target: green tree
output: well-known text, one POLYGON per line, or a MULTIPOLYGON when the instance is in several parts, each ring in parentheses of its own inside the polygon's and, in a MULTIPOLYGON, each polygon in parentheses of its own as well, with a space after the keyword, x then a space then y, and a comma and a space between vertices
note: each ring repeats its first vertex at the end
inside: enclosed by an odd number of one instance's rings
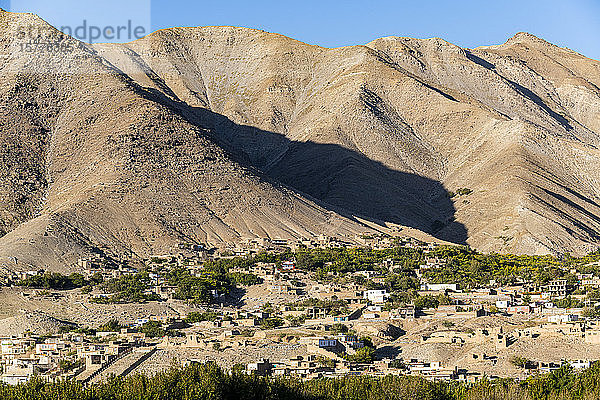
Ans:
POLYGON ((162 324, 158 321, 148 321, 142 325, 138 330, 146 335, 145 336, 150 338, 163 337, 166 333, 162 326, 162 324))
POLYGON ((510 361, 511 364, 519 368, 525 368, 528 364, 530 361, 526 358, 519 356, 512 356, 509 361, 510 361))
POLYGON ((351 362, 360 363, 372 363, 375 359, 375 348, 365 346, 357 350, 355 354, 349 355, 346 356, 346 359, 351 362))
POLYGON ((423 296, 419 296, 415 298, 413 302, 416 309, 423 309, 436 308, 438 307, 440 303, 438 298, 434 296, 430 295, 427 295, 423 296))
POLYGON ((596 308, 592 307, 585 307, 582 312, 582 316, 586 318, 598 318, 600 315, 600 314, 596 308))
POLYGON ((284 325, 284 320, 278 317, 272 317, 274 318, 270 318, 264 319, 260 322, 261 328, 266 330, 269 329, 274 329, 280 327, 284 325))
POLYGON ((122 325, 120 323, 117 319, 111 319, 106 323, 100 326, 97 330, 97 331, 102 332, 118 332, 122 329, 122 325))

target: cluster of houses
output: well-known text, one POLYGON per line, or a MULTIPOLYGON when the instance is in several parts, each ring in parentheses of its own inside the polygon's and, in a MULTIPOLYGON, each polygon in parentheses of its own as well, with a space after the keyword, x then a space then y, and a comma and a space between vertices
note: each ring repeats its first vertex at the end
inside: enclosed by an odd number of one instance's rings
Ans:
POLYGON ((290 248, 293 252, 301 249, 328 248, 348 248, 356 246, 356 240, 343 240, 339 238, 331 237, 322 234, 312 239, 304 238, 300 239, 272 238, 244 238, 236 245, 222 250, 220 255, 248 256, 266 251, 275 251, 290 248))
MULTIPOLYGON (((275 362, 264 359, 246 364, 246 371, 253 374, 279 376, 293 376, 304 379, 364 374, 378 376, 398 374, 419 376, 432 381, 453 381, 476 382, 483 377, 482 373, 471 371, 467 368, 445 365, 442 360, 394 359, 382 359, 367 363, 352 363, 339 355, 352 354, 365 344, 352 335, 335 335, 333 336, 310 336, 300 338, 299 343, 307 347, 305 355, 275 362)), ((422 343, 442 343, 456 345, 474 344, 476 349, 486 343, 494 343, 496 352, 501 352, 523 337, 534 337, 542 335, 569 335, 580 338, 586 343, 600 344, 600 321, 579 321, 562 323, 548 324, 506 332, 500 327, 489 329, 479 329, 472 332, 452 331, 440 331, 422 337, 422 343)), ((527 360, 522 369, 528 375, 552 372, 566 363, 576 370, 588 369, 596 360, 584 359, 570 360, 566 359, 559 362, 536 360, 527 360)), ((473 360, 487 361, 495 365, 498 360, 497 354, 491 356, 475 351, 472 355, 473 360)))
POLYGON ((59 378, 67 378, 84 379, 116 359, 118 357, 145 343, 145 335, 128 329, 124 329, 120 332, 99 332, 94 341, 90 341, 89 337, 83 334, 71 332, 46 338, 28 335, 0 338, 0 364, 2 372, 0 376, 0 381, 7 384, 18 384, 27 382, 34 376, 39 376, 51 380, 59 378))
POLYGON ((353 375, 385 376, 390 375, 407 375, 418 376, 433 381, 460 381, 472 383, 478 381, 482 378, 482 374, 475 372, 470 372, 466 369, 445 366, 439 361, 432 362, 415 359, 405 360, 400 359, 392 360, 387 359, 379 360, 369 363, 351 363, 344 360, 337 360, 333 363, 324 363, 323 358, 318 355, 312 355, 298 356, 282 361, 272 362, 268 359, 263 359, 246 365, 246 373, 264 376, 274 376, 278 377, 289 376, 308 380, 318 378, 332 378, 353 375))
MULTIPOLYGON (((386 234, 364 234, 342 239, 338 237, 333 237, 321 234, 314 238, 291 239, 279 238, 243 238, 239 243, 234 246, 221 250, 219 255, 234 256, 248 256, 265 251, 275 251, 288 248, 294 251, 302 249, 329 248, 352 248, 358 245, 368 247, 374 249, 384 249, 393 247, 398 245, 398 239, 386 234)), ((409 237, 402 238, 400 244, 408 248, 419 249, 430 251, 435 249, 436 245, 424 243, 409 237)))
MULTIPOLYGON (((493 282, 485 288, 466 291, 456 282, 429 282, 424 278, 429 270, 445 267, 447 260, 429 256, 436 246, 406 239, 402 244, 406 247, 422 250, 426 256, 423 263, 415 272, 420 281, 419 295, 450 300, 429 309, 406 304, 401 307, 390 303, 391 295, 386 289, 374 289, 386 283, 387 271, 393 271, 400 266, 392 259, 385 260, 373 270, 353 272, 352 279, 333 279, 327 283, 315 282, 312 274, 299 268, 294 258, 277 263, 258 263, 245 267, 233 268, 229 272, 256 275, 271 295, 297 299, 291 303, 271 304, 269 310, 260 307, 232 310, 222 306, 212 309, 218 317, 207 321, 198 322, 185 329, 185 337, 164 337, 161 345, 177 349, 246 349, 256 346, 256 340, 267 338, 269 320, 278 319, 281 325, 317 330, 323 328, 319 334, 299 336, 297 344, 305 349, 306 353, 276 362, 264 358, 246 365, 246 370, 254 375, 295 376, 305 379, 317 377, 362 374, 378 375, 395 374, 419 375, 432 380, 458 380, 472 382, 481 379, 480 375, 461 368, 445 366, 442 360, 382 359, 366 363, 350 362, 346 356, 354 354, 366 344, 353 333, 326 334, 331 325, 372 324, 392 324, 419 319, 445 320, 476 318, 491 314, 528 315, 544 318, 547 323, 505 333, 501 327, 468 331, 446 329, 420 336, 420 344, 446 344, 457 346, 492 344, 497 352, 508 348, 518 340, 526 338, 565 336, 576 338, 587 344, 600 344, 600 322, 585 317, 583 308, 558 308, 557 303, 568 296, 583 301, 585 289, 600 289, 600 278, 590 274, 575 274, 577 282, 558 279, 541 286, 526 282, 510 287, 504 287, 493 282), (332 307, 339 302, 343 307, 332 307)), ((98 333, 97 340, 91 341, 86 335, 71 333, 44 339, 28 336, 1 339, 2 382, 12 384, 24 382, 36 374, 50 378, 69 377, 85 381, 94 377, 109 365, 145 343, 144 335, 128 328, 120 332, 98 333)), ((146 263, 185 267, 195 276, 202 276, 204 262, 211 259, 236 256, 246 256, 267 250, 279 251, 285 248, 352 247, 357 243, 374 248, 388 248, 398 244, 391 237, 384 235, 364 235, 347 242, 320 234, 319 238, 294 241, 286 239, 247 239, 237 246, 221 251, 209 246, 182 244, 172 249, 169 255, 151 257, 146 263)), ((105 280, 136 274, 138 270, 125 264, 107 264, 102 257, 91 257, 78 260, 78 268, 88 280, 100 276, 105 280)), ((147 292, 172 301, 178 287, 171 285, 161 274, 149 273, 151 284, 147 292)), ((531 360, 526 369, 531 373, 550 371, 561 364, 531 360)), ((7 282, 14 282, 39 274, 44 271, 12 272, 7 282)), ((495 362, 495 356, 473 353, 473 359, 495 362)), ((589 368, 589 360, 570 361, 575 368, 589 368)), ((104 297, 112 295, 96 290, 92 297, 104 297)), ((166 316, 158 321, 169 322, 171 317, 166 316)), ((140 326, 151 319, 135 321, 140 326)))

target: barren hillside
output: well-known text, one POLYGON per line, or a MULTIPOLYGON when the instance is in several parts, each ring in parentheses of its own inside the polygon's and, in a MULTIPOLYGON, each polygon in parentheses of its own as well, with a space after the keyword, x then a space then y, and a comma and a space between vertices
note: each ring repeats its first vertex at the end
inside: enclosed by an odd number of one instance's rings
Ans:
POLYGON ((530 253, 567 252, 582 253, 597 247, 600 229, 600 151, 600 63, 522 32, 503 45, 468 50, 439 39, 383 38, 363 46, 329 49, 307 45, 279 35, 249 29, 226 27, 165 29, 128 45, 96 45, 98 52, 142 86, 158 90, 169 100, 183 103, 186 114, 208 128, 215 139, 265 173, 301 191, 352 214, 411 226, 457 242, 466 242, 481 249, 530 253), (449 198, 445 193, 462 188, 472 189, 471 195, 449 198))
POLYGON ((438 39, 382 38, 363 46, 326 49, 261 31, 230 27, 176 28, 160 31, 130 44, 88 46, 58 32, 36 16, 1 12, 0 17, 0 246, 0 261, 7 266, 30 263, 64 268, 80 254, 99 250, 115 255, 150 255, 181 241, 223 243, 246 237, 309 237, 324 233, 349 238, 366 229, 353 216, 373 221, 397 223, 487 251, 584 253, 600 244, 600 63, 522 32, 503 45, 467 50, 438 39), (19 29, 31 25, 42 28, 44 40, 67 45, 68 51, 22 51, 19 29), (448 193, 467 188, 473 193, 450 197, 448 193))
POLYGON ((327 210, 247 166, 238 163, 212 139, 206 130, 193 124, 162 102, 159 95, 141 87, 110 65, 86 46, 52 29, 36 16, 0 13, 1 39, 0 55, 2 74, 0 79, 1 113, 0 226, 5 234, 0 240, 0 256, 7 265, 44 265, 65 269, 80 256, 95 251, 102 251, 112 256, 136 254, 142 256, 163 252, 178 242, 209 242, 215 244, 238 241, 242 237, 313 237, 322 233, 352 238, 366 229, 361 225, 327 210), (17 50, 18 29, 31 25, 45 27, 44 40, 70 43, 69 51, 47 52, 22 52, 17 50))

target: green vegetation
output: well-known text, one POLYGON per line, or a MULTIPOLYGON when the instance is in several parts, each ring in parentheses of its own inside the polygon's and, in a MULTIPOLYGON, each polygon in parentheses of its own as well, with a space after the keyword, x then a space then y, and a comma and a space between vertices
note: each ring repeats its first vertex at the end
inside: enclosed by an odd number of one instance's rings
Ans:
POLYGON ((249 286, 256 285, 262 283, 262 279, 259 278, 255 275, 247 273, 241 273, 237 272, 235 273, 229 273, 228 276, 230 280, 234 283, 238 285, 245 286, 249 286))
POLYGON ((387 289, 390 292, 402 292, 413 291, 419 289, 419 281, 417 277, 412 275, 412 270, 409 271, 391 274, 387 275, 383 288, 387 289))
POLYGON ((333 277, 358 271, 378 270, 377 265, 387 259, 391 259, 396 261, 400 261, 403 268, 410 270, 417 268, 422 257, 421 251, 398 246, 389 249, 377 250, 366 248, 340 249, 315 249, 299 251, 294 255, 297 261, 297 266, 302 269, 316 272, 318 280, 325 281, 334 279, 333 277))
POLYGON ((145 323, 139 328, 139 332, 144 333, 146 337, 153 338, 159 337, 163 337, 166 333, 165 329, 162 328, 162 324, 157 321, 150 321, 145 323))
POLYGON ((96 330, 90 328, 84 327, 80 327, 73 325, 63 325, 61 326, 60 326, 58 331, 60 335, 61 334, 70 332, 82 334, 90 336, 92 336, 96 334, 96 330))
MULTIPOLYGON (((159 275, 165 277, 170 285, 176 286, 174 297, 181 300, 187 300, 195 304, 206 304, 221 296, 228 294, 236 283, 247 285, 258 283, 258 278, 250 274, 228 274, 226 264, 217 262, 208 262, 204 267, 200 276, 193 276, 189 269, 183 266, 174 265, 167 269, 164 264, 169 262, 162 259, 157 259, 160 263, 154 268, 159 275)), ((113 295, 106 298, 102 297, 91 300, 100 303, 121 303, 146 302, 160 299, 159 295, 151 291, 152 285, 148 270, 136 274, 126 275, 104 282, 101 286, 104 291, 113 295)))
POLYGON ((334 379, 318 379, 307 381, 267 378, 244 374, 240 365, 229 375, 212 363, 202 364, 194 364, 182 369, 172 369, 153 376, 134 375, 123 378, 114 377, 105 382, 85 385, 73 380, 67 381, 49 382, 36 378, 23 385, 11 386, 0 383, 0 398, 7 400, 27 399, 32 400, 63 399, 94 400, 135 400, 139 399, 176 400, 198 399, 227 400, 241 399, 246 400, 477 400, 482 399, 527 400, 591 400, 600 398, 600 368, 597 363, 584 373, 574 373, 570 367, 564 366, 549 374, 531 377, 521 383, 508 379, 485 381, 475 384, 431 382, 418 377, 404 376, 371 377, 359 376, 334 379))
MULTIPOLYGON (((443 299, 418 298, 417 293, 420 283, 415 271, 425 261, 425 257, 436 257, 448 261, 442 266, 423 270, 423 278, 432 283, 457 283, 464 290, 487 286, 492 279, 501 284, 511 284, 528 281, 541 285, 555 279, 567 279, 570 285, 576 282, 576 277, 569 272, 572 268, 579 272, 600 275, 600 265, 586 265, 600 260, 600 250, 581 258, 544 256, 519 256, 507 254, 483 254, 463 246, 441 246, 426 255, 422 250, 403 247, 398 240, 396 247, 378 250, 366 248, 304 249, 294 253, 288 250, 281 253, 262 253, 246 258, 238 257, 209 261, 204 264, 199 275, 194 277, 186 266, 179 266, 175 259, 154 258, 150 260, 147 270, 131 275, 126 275, 103 282, 101 274, 97 274, 88 280, 78 273, 67 275, 50 273, 29 277, 19 282, 20 286, 36 288, 62 290, 80 288, 88 294, 96 284, 111 296, 90 299, 98 303, 123 303, 159 300, 160 296, 152 292, 152 286, 149 273, 154 272, 176 288, 174 297, 197 304, 208 304, 228 294, 237 286, 248 286, 260 283, 260 279, 251 273, 229 272, 232 268, 250 271, 252 266, 260 262, 276 263, 295 258, 299 268, 316 273, 316 279, 321 282, 336 281, 343 283, 355 282, 369 289, 386 289, 390 294, 390 302, 386 305, 386 309, 401 307, 416 301, 418 308, 425 308, 439 304, 445 304, 443 299), (359 271, 375 271, 385 276, 385 280, 374 282, 362 276, 350 275, 359 271), (393 271, 381 265, 387 259, 394 263, 393 271)), ((558 307, 581 307, 581 303, 570 298, 558 303, 558 307)), ((324 305, 330 310, 329 315, 338 315, 346 311, 341 304, 337 306, 324 305)), ((588 299, 600 300, 600 293, 589 294, 588 299)), ((462 195, 468 194, 468 189, 458 189, 462 195)))
POLYGON ((59 361, 59 367, 62 372, 68 372, 76 369, 82 366, 84 361, 85 360, 81 359, 74 361, 66 360, 64 359, 59 361))
POLYGON ((18 282, 17 285, 25 287, 50 289, 57 290, 68 290, 83 287, 91 283, 84 279, 83 275, 76 273, 71 274, 67 276, 59 273, 52 273, 48 272, 41 275, 37 275, 29 277, 18 282))
MULTIPOLYGON (((443 266, 423 270, 423 278, 432 283, 457 283, 461 289, 468 290, 489 285, 492 280, 504 285, 527 281, 542 285, 559 278, 566 279, 573 284, 577 278, 569 272, 572 268, 585 273, 600 273, 600 267, 583 265, 600 260, 600 251, 582 258, 543 256, 523 256, 496 254, 483 254, 463 246, 441 246, 426 255, 422 250, 403 247, 398 242, 396 247, 379 250, 365 248, 303 249, 293 253, 289 250, 281 253, 261 253, 247 258, 237 257, 205 262, 200 275, 194 277, 185 266, 178 266, 174 260, 158 259, 150 264, 150 270, 167 279, 170 285, 176 286, 175 298, 186 300, 196 304, 208 304, 230 293, 235 286, 247 286, 260 283, 260 279, 251 273, 229 272, 233 268, 250 271, 252 266, 259 262, 278 263, 292 258, 296 259, 298 268, 316 273, 316 279, 321 282, 336 281, 342 283, 354 282, 370 289, 386 289, 390 295, 390 300, 385 308, 389 310, 415 302, 417 308, 426 308, 449 303, 443 298, 420 298, 417 294, 420 283, 415 271, 424 262, 426 257, 436 257, 447 261, 443 266), (362 276, 352 275, 356 271, 375 271, 385 276, 385 280, 376 283, 362 276), (384 260, 392 260, 394 267, 392 271, 382 265, 384 260)), ((150 301, 158 297, 148 292, 149 286, 144 271, 133 277, 123 277, 104 283, 104 287, 112 288, 113 296, 108 299, 97 299, 98 302, 150 301)), ((304 309, 310 306, 326 308, 329 315, 338 315, 347 311, 343 304, 332 304, 307 303, 290 305, 296 309, 304 309)), ((580 305, 574 300, 564 301, 559 306, 570 307, 580 305)), ((463 196, 469 191, 461 190, 463 196)))
POLYGON ((331 326, 331 333, 335 335, 344 334, 349 332, 349 328, 345 325, 340 323, 336 323, 331 326))
MULTIPOLYGON (((101 284, 101 288, 112 296, 93 298, 92 302, 103 303, 136 303, 160 300, 160 296, 152 291, 152 284, 149 273, 152 272, 167 280, 168 284, 176 287, 174 297, 181 300, 187 300, 194 304, 208 304, 219 298, 228 294, 236 285, 247 286, 260 283, 260 279, 253 274, 245 273, 229 273, 229 268, 244 267, 252 265, 252 260, 243 258, 225 259, 205 262, 199 276, 194 276, 186 266, 177 264, 176 261, 165 258, 151 258, 146 270, 133 274, 111 279, 101 284)), ((86 286, 86 293, 92 290, 86 286)))
POLYGON ((104 291, 113 295, 105 298, 92 298, 90 301, 100 303, 130 303, 137 302, 139 303, 159 299, 159 295, 152 293, 148 293, 150 286, 150 279, 147 272, 135 273, 137 274, 125 275, 108 280, 101 285, 104 291))
POLYGON ((584 302, 581 301, 573 298, 570 296, 565 297, 567 298, 559 299, 554 301, 555 306, 559 308, 581 308, 584 306, 584 302))
POLYGON ((294 327, 301 326, 306 320, 306 315, 295 316, 289 315, 285 317, 286 318, 291 326, 294 327))
POLYGON ((447 192, 448 196, 448 197, 452 198, 457 197, 471 195, 469 194, 473 193, 473 190, 468 188, 459 188, 455 191, 457 192, 449 191, 447 192))
POLYGON ((600 313, 596 308, 592 307, 586 307, 583 309, 582 316, 585 318, 598 318, 600 317, 600 313))
POLYGON ((440 305, 446 305, 451 304, 451 300, 448 295, 443 294, 435 296, 432 295, 418 296, 414 298, 413 303, 416 309, 422 310, 423 309, 436 308, 440 305))
POLYGON ((375 359, 375 349, 371 347, 365 346, 357 350, 355 354, 349 355, 345 355, 345 360, 356 363, 372 363, 375 359))
MULTIPOLYGON (((120 323, 117 319, 112 319, 95 329, 87 328, 79 328, 75 326, 63 326, 59 331, 60 333, 73 332, 81 333, 90 336, 95 336, 97 332, 107 332, 116 334, 126 327, 120 323)), ((176 335, 178 332, 168 332, 163 328, 161 323, 157 321, 149 321, 138 328, 137 331, 144 333, 149 338, 161 337, 169 333, 176 335)))
POLYGON ((514 356, 509 360, 511 364, 519 368, 526 368, 526 367, 530 361, 527 359, 523 357, 518 356, 514 356))
POLYGON ((588 258, 577 259, 566 256, 562 260, 552 256, 537 256, 490 254, 482 254, 469 248, 458 246, 441 246, 429 255, 447 260, 446 266, 429 269, 423 272, 423 277, 432 283, 458 283, 462 289, 469 289, 487 286, 492 279, 501 284, 512 284, 522 281, 529 281, 539 284, 545 284, 552 280, 562 278, 572 283, 577 279, 569 273, 570 269, 584 270, 583 265, 588 258))
MULTIPOLYGON (((520 256, 508 254, 483 254, 463 246, 441 246, 426 255, 422 250, 403 247, 399 245, 388 249, 377 250, 366 248, 304 249, 295 253, 287 252, 276 254, 261 253, 249 258, 239 258, 220 260, 218 264, 224 267, 243 267, 248 268, 259 262, 268 262, 277 263, 295 257, 298 268, 314 272, 318 281, 353 281, 370 289, 387 289, 392 295, 396 295, 397 303, 411 301, 415 296, 415 292, 420 286, 414 270, 424 263, 425 257, 436 257, 447 261, 444 266, 424 270, 423 277, 432 283, 456 283, 465 290, 487 286, 492 279, 501 284, 512 284, 522 281, 529 281, 542 285, 552 280, 562 278, 574 283, 576 278, 568 272, 573 268, 579 272, 600 274, 600 266, 585 266, 585 264, 600 260, 600 250, 581 258, 574 258, 567 255, 560 258, 552 256, 520 256), (375 283, 361 276, 352 276, 348 275, 358 271, 373 271, 380 272, 386 276, 385 283, 375 283), (391 271, 381 266, 382 262, 389 259, 397 266, 391 271)), ((469 193, 468 189, 461 189, 460 193, 465 196, 469 193)))
POLYGON ((344 300, 321 300, 314 298, 310 298, 298 302, 285 304, 292 310, 302 311, 312 307, 324 309, 327 315, 331 316, 335 316, 347 313, 349 312, 348 303, 344 300))
POLYGON ((283 326, 285 323, 283 319, 276 317, 272 317, 274 318, 270 318, 264 319, 260 322, 261 328, 266 330, 269 329, 274 329, 283 326))
POLYGON ((399 359, 394 359, 394 360, 390 362, 389 367, 392 368, 397 369, 401 369, 403 370, 407 368, 407 367, 403 360, 399 359))
MULTIPOLYGON (((548 255, 544 256, 524 256, 508 254, 483 254, 464 246, 440 246, 426 255, 422 250, 403 247, 399 245, 388 249, 376 250, 367 248, 337 249, 306 249, 293 253, 269 254, 260 254, 246 260, 246 265, 250 266, 257 262, 276 262, 295 257, 299 268, 315 272, 318 281, 354 281, 371 289, 387 289, 390 293, 407 294, 412 298, 420 285, 414 270, 424 263, 425 257, 445 259, 447 264, 423 271, 423 278, 432 283, 456 283, 465 290, 487 286, 492 279, 501 284, 513 284, 523 281, 529 281, 542 285, 556 279, 566 279, 571 284, 576 282, 576 277, 569 272, 572 268, 582 273, 594 273, 600 276, 600 266, 585 266, 600 259, 600 250, 581 258, 576 258, 566 255, 560 258, 548 255), (347 276, 358 271, 376 271, 386 275, 385 283, 376 284, 361 276, 347 276), (389 259, 397 266, 391 271, 380 266, 382 262, 389 259)), ((464 195, 469 191, 460 191, 464 195)))
POLYGON ((206 321, 214 321, 218 318, 218 314, 214 312, 190 312, 184 321, 189 324, 191 324, 206 321))
POLYGON ((362 337, 361 341, 364 345, 364 347, 357 349, 354 354, 343 354, 344 359, 350 362, 366 364, 371 363, 376 360, 375 351, 376 353, 375 347, 372 342, 371 338, 367 337, 362 337))
POLYGON ((217 264, 211 263, 211 265, 206 265, 201 276, 193 276, 188 269, 184 267, 175 267, 169 270, 166 274, 169 284, 177 287, 174 297, 181 300, 188 300, 195 304, 206 304, 211 302, 217 297, 228 294, 234 284, 227 275, 227 271, 217 264))
POLYGON ((115 319, 111 319, 111 320, 104 324, 100 326, 97 330, 99 332, 120 332, 123 327, 119 322, 119 321, 115 319))
MULTIPOLYGON (((24 286, 47 288, 65 288, 82 287, 88 293, 93 285, 99 284, 113 296, 92 300, 103 303, 142 302, 159 299, 158 295, 152 293, 148 273, 152 272, 167 280, 170 285, 176 286, 174 297, 196 304, 208 304, 228 295, 235 286, 248 286, 260 283, 260 279, 248 271, 259 262, 277 264, 295 257, 297 268, 313 272, 319 282, 356 283, 370 289, 386 289, 390 295, 390 300, 385 309, 401 307, 416 301, 420 309, 436 303, 445 304, 443 299, 420 299, 417 294, 420 284, 416 271, 429 257, 447 260, 444 265, 423 270, 423 278, 431 283, 457 283, 463 291, 488 286, 491 280, 503 285, 526 281, 543 285, 554 279, 566 279, 571 284, 576 283, 576 277, 568 271, 572 269, 582 273, 594 273, 600 276, 600 266, 585 266, 600 259, 600 250, 582 258, 543 256, 521 256, 506 254, 483 254, 463 246, 441 246, 427 254, 423 250, 404 247, 396 238, 396 246, 387 249, 353 248, 332 248, 302 249, 294 253, 289 250, 279 253, 261 253, 248 257, 236 257, 205 262, 197 276, 193 275, 185 265, 179 266, 176 259, 158 258, 150 260, 146 271, 117 278, 101 283, 101 277, 93 278, 87 283, 78 273, 67 277, 55 273, 29 278, 22 282, 24 286), (375 271, 386 279, 374 281, 354 273, 359 271, 375 271), (383 267, 383 261, 393 261, 394 268, 383 267), (229 272, 233 269, 249 272, 229 272)), ((333 315, 345 312, 342 307, 330 307, 333 315)), ((457 190, 462 195, 470 194, 469 188, 457 190)), ((600 293, 594 298, 600 300, 600 293)), ((571 303, 562 302, 566 307, 571 303)))
POLYGON ((335 368, 337 364, 337 361, 326 357, 324 356, 317 356, 317 361, 322 367, 331 368, 335 368))

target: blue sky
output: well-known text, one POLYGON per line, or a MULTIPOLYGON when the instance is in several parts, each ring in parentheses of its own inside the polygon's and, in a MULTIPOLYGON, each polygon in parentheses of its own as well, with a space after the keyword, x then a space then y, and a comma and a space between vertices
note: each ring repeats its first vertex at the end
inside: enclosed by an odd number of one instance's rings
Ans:
MULTIPOLYGON (((178 26, 229 25, 250 27, 283 34, 308 43, 329 47, 366 43, 376 38, 391 35, 422 38, 440 37, 463 47, 502 43, 518 31, 527 31, 558 45, 568 47, 592 58, 600 59, 600 0, 559 0, 437 1, 396 1, 388 0, 370 1, 337 1, 319 0, 289 1, 255 0, 251 1, 129 0, 106 0, 95 2, 68 0, 11 0, 11 9, 36 12, 55 25, 74 24, 84 16, 88 19, 95 19, 98 24, 121 23, 121 19, 132 16, 149 30, 178 26)), ((10 0, 0 0, 4 4, 10 0)))
POLYGON ((196 2, 181 0, 165 1, 155 0, 153 4, 153 23, 154 27, 209 25, 231 25, 253 27, 284 34, 299 40, 328 47, 367 43, 376 38, 386 36, 407 36, 420 38, 441 37, 462 47, 475 47, 481 45, 502 43, 519 31, 526 31, 559 45, 569 47, 590 57, 600 59, 600 0, 539 0, 417 1, 380 0, 376 1, 330 1, 326 0, 282 1, 202 1, 196 2))

